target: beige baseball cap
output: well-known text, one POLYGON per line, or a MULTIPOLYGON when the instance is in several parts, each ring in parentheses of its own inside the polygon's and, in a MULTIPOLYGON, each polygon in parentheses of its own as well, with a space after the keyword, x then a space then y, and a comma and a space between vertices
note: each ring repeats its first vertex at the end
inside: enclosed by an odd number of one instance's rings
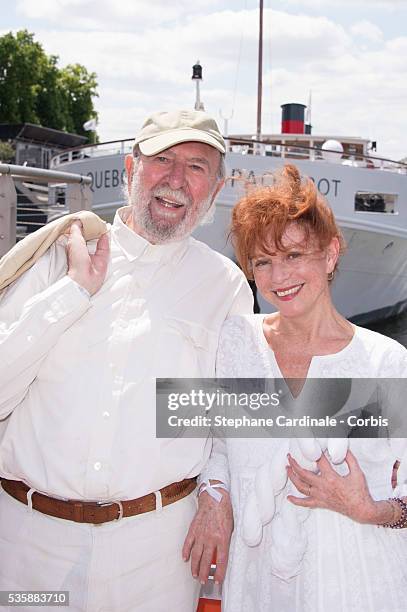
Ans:
POLYGON ((141 153, 147 156, 154 155, 170 147, 180 143, 192 141, 205 143, 215 148, 223 154, 227 151, 224 140, 214 119, 202 111, 188 110, 179 110, 168 112, 157 112, 147 118, 140 131, 135 139, 134 145, 138 145, 141 153))

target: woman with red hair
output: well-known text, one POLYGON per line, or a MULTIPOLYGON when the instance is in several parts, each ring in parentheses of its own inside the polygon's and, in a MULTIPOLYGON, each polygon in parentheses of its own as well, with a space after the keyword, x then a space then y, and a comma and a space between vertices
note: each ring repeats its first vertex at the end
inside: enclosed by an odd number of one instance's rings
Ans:
MULTIPOLYGON (((235 520, 222 608, 224 612, 349 612, 400 612, 407 607, 407 528, 407 483, 407 448, 405 440, 355 438, 338 439, 256 438, 215 440, 211 457, 201 480, 207 483, 229 480, 235 520), (397 489, 392 474, 393 467, 403 454, 397 489)), ((238 260, 247 277, 254 280, 258 291, 277 311, 267 315, 233 316, 225 322, 220 342, 217 369, 218 377, 285 379, 294 398, 300 397, 307 378, 403 378, 407 377, 407 350, 395 341, 350 323, 336 309, 331 299, 330 286, 345 245, 332 211, 311 180, 301 177, 295 166, 284 167, 271 186, 252 189, 236 206, 233 212, 231 234, 238 260)))

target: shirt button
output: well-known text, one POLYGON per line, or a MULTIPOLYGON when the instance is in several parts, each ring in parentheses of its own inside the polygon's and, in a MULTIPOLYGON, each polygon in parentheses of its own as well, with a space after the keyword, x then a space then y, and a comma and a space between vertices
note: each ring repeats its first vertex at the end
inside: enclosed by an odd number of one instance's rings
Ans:
POLYGON ((103 417, 106 419, 110 417, 110 413, 108 411, 104 411, 103 413, 103 417))
POLYGON ((94 463, 94 468, 97 472, 98 471, 100 470, 102 466, 101 461, 100 463, 99 461, 94 463))

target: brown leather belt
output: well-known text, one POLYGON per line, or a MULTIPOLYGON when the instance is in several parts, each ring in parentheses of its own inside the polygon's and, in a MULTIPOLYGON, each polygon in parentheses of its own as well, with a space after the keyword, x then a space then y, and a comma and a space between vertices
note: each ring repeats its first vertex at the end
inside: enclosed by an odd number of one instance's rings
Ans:
MULTIPOLYGON (((32 496, 32 508, 40 512, 55 517, 82 523, 99 524, 156 510, 156 495, 151 493, 133 500, 106 502, 89 502, 70 500, 66 501, 44 495, 35 491, 32 496)), ((196 488, 196 478, 191 478, 168 485, 160 490, 163 506, 171 504, 185 497, 196 488)), ((0 478, 2 488, 15 499, 27 505, 27 494, 29 487, 23 482, 0 478)))

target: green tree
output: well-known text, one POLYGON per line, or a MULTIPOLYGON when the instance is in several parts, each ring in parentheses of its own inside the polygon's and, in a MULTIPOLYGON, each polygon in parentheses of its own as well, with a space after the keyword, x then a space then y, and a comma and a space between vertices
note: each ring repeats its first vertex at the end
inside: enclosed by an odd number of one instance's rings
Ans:
POLYGON ((0 141, 0 162, 2 162, 6 163, 14 161, 15 156, 15 152, 13 146, 9 143, 6 141, 0 141))
POLYGON ((79 64, 65 66, 60 72, 59 81, 63 95, 66 111, 68 130, 79 134, 88 136, 92 143, 96 141, 96 132, 85 132, 83 128, 83 124, 90 119, 97 118, 97 114, 94 109, 93 104, 93 97, 97 96, 97 87, 96 74, 88 72, 85 67, 79 64))
POLYGON ((36 93, 35 108, 41 124, 47 127, 69 131, 69 117, 67 111, 67 104, 64 91, 60 84, 60 70, 57 65, 58 59, 55 55, 47 58, 47 65, 41 76, 40 80, 36 87, 36 93))
POLYGON ((33 35, 25 31, 20 31, 15 36, 9 33, 0 38, 0 121, 13 123, 26 122, 39 123, 39 118, 36 112, 36 101, 38 86, 41 81, 41 75, 46 57, 40 45, 33 40, 33 35))
POLYGON ((85 135, 93 142, 97 141, 97 132, 84 132, 83 123, 92 118, 98 118, 93 105, 93 99, 97 94, 97 78, 95 73, 89 73, 85 67, 78 64, 58 68, 58 57, 53 55, 47 56, 40 43, 34 41, 34 35, 25 29, 14 34, 10 32, 0 38, 0 123, 21 123, 28 122, 85 135))

